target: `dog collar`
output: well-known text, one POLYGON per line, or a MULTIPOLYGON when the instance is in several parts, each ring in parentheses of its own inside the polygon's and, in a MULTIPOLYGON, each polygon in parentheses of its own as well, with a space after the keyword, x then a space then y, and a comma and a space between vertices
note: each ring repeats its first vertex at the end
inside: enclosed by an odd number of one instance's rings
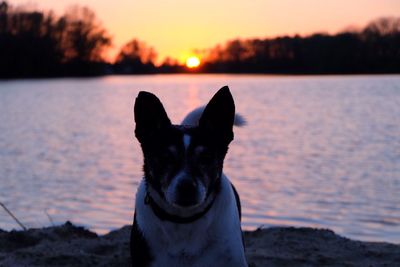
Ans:
POLYGON ((208 212, 212 206, 216 198, 216 196, 214 196, 210 203, 207 205, 205 209, 199 212, 187 217, 184 217, 168 213, 159 206, 150 195, 148 191, 147 190, 146 195, 144 201, 145 204, 150 206, 154 213, 160 220, 164 221, 168 221, 179 224, 186 224, 191 223, 195 221, 200 218, 208 212))

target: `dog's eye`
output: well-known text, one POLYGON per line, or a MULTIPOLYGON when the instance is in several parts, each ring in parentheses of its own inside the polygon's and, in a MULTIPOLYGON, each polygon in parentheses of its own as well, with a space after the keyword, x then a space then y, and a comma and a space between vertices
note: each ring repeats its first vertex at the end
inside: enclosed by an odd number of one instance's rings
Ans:
POLYGON ((204 153, 200 153, 197 155, 198 159, 199 162, 205 164, 211 163, 213 162, 213 158, 211 154, 209 153, 208 153, 202 152, 204 153))
POLYGON ((203 146, 199 146, 194 149, 194 152, 199 163, 204 164, 212 163, 213 159, 212 153, 210 153, 210 151, 203 146))
POLYGON ((177 161, 177 154, 176 150, 174 150, 170 148, 167 148, 169 149, 163 151, 159 154, 159 158, 162 163, 170 165, 171 164, 177 161))
POLYGON ((160 158, 164 161, 168 161, 166 162, 173 161, 175 157, 175 155, 174 154, 168 151, 165 151, 161 153, 160 156, 160 158))

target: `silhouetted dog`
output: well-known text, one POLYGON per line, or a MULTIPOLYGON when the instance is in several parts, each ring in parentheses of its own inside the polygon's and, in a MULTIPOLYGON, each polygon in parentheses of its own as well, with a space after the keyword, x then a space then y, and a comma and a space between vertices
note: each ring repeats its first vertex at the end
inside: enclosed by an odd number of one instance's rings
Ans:
MULTIPOLYGON (((199 108, 188 115, 181 125, 172 125, 159 99, 153 94, 141 91, 135 101, 135 119, 136 125, 135 134, 141 145, 144 157, 144 178, 139 186, 136 198, 135 214, 131 236, 131 248, 132 266, 137 267, 149 266, 190 267, 228 266, 232 267, 247 266, 240 222, 241 213, 239 198, 232 184, 222 172, 224 159, 230 143, 233 139, 233 127, 235 120, 235 105, 228 87, 222 87, 204 108, 199 108)), ((237 115, 235 124, 242 124, 243 120, 237 115)))

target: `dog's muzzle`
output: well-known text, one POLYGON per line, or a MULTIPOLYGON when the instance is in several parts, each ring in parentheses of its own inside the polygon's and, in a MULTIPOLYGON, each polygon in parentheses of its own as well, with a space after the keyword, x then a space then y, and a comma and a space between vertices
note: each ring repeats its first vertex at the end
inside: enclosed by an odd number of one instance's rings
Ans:
POLYGON ((175 192, 174 202, 173 204, 183 207, 187 207, 192 206, 199 204, 200 200, 199 191, 198 185, 192 179, 186 178, 181 180, 180 180, 176 187, 175 192))

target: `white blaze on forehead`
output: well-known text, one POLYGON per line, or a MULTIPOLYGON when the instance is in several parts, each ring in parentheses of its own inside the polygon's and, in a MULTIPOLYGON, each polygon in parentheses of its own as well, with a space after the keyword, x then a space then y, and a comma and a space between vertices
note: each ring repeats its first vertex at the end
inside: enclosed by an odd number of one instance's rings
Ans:
POLYGON ((191 136, 186 134, 184 134, 183 137, 183 141, 185 149, 186 150, 187 150, 190 144, 191 140, 191 136))
MULTIPOLYGON (((193 177, 189 170, 188 172, 187 165, 186 160, 181 169, 170 181, 164 192, 167 201, 171 204, 175 205, 179 195, 182 192, 179 192, 179 186, 182 181, 186 179, 189 179, 196 183, 196 195, 197 199, 196 202, 199 203, 195 205, 201 205, 205 201, 207 194, 207 189, 203 182, 197 177, 193 177)), ((182 138, 183 143, 185 151, 184 155, 185 159, 186 159, 188 150, 192 140, 192 136, 188 135, 189 134, 184 134, 182 138)), ((173 151, 177 148, 171 146, 169 149, 173 151)), ((204 150, 204 147, 199 147, 198 150, 204 150)))

